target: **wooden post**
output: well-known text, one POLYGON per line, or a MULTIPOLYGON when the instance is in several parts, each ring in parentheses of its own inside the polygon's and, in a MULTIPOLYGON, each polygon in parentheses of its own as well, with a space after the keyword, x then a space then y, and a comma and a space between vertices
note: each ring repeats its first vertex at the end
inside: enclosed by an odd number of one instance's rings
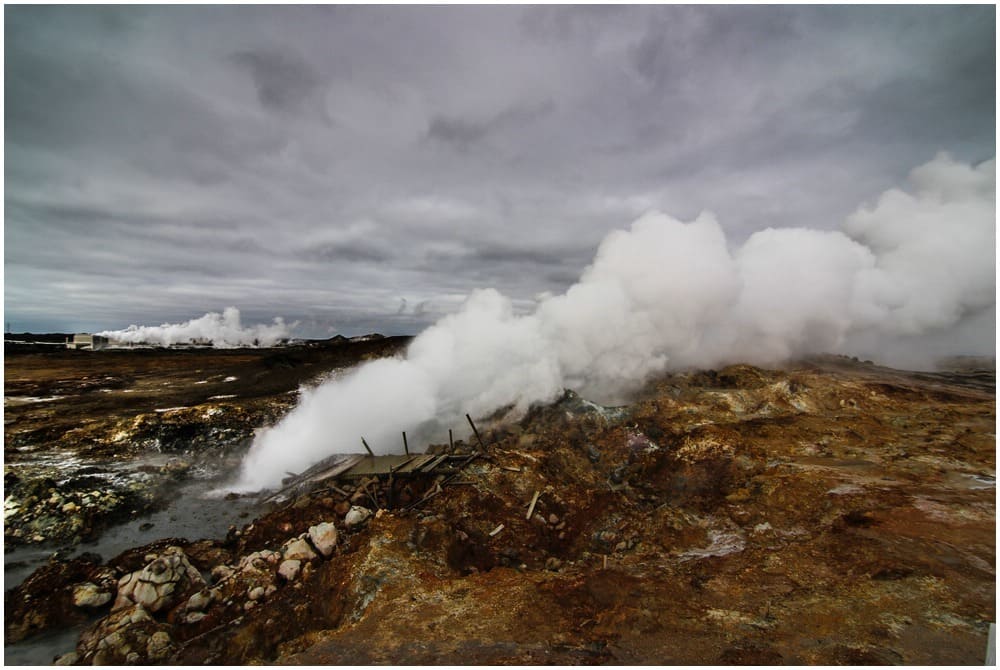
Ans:
POLYGON ((449 429, 449 444, 450 452, 454 452, 454 445, 453 438, 452 429, 449 429))
POLYGON ((402 431, 402 435, 404 446, 404 450, 406 455, 409 455, 408 445, 405 431, 402 431))
POLYGON ((475 435, 480 446, 480 450, 485 454, 486 449, 476 427, 473 422, 470 415, 466 413, 466 417, 475 435))
POLYGON ((536 490, 533 496, 528 509, 526 516, 526 520, 530 520, 541 492, 536 490))
MULTIPOLYGON (((391 510, 393 508, 394 498, 394 493, 393 489, 394 481, 394 467, 390 466, 389 470, 388 485, 386 493, 386 507, 391 510)), ((403 434, 405 438, 405 431, 403 434)), ((404 446, 405 444, 405 439, 404 440, 404 446)))
POLYGON ((365 448, 372 457, 373 459, 375 455, 373 452, 366 441, 365 440, 363 436, 361 438, 363 444, 365 448))

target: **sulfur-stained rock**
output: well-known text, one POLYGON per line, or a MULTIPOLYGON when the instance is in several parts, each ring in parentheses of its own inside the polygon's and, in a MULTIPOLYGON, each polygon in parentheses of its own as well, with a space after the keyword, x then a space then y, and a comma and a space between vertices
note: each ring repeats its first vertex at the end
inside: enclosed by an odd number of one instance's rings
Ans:
POLYGON ((52 664, 56 666, 67 666, 76 665, 79 659, 79 655, 76 651, 72 651, 58 657, 52 664))
POLYGON ((111 600, 112 595, 109 591, 100 589, 96 584, 89 582, 85 582, 76 586, 73 591, 73 602, 75 606, 80 607, 95 608, 103 606, 111 600))
POLYGON ((157 631, 150 636, 146 646, 146 654, 149 661, 154 662, 162 661, 168 657, 173 650, 173 641, 168 633, 164 631, 157 631))
MULTIPOLYGON (((149 642, 157 632, 166 632, 168 628, 166 624, 157 623, 143 606, 137 604, 113 612, 97 622, 81 634, 77 647, 78 658, 83 664, 105 665, 109 664, 142 663, 146 658, 149 642)), ((163 641, 162 635, 158 640, 163 641)))
POLYGON ((310 527, 308 530, 309 539, 319 552, 325 557, 331 556, 335 549, 337 544, 338 536, 336 526, 331 522, 324 522, 310 527))

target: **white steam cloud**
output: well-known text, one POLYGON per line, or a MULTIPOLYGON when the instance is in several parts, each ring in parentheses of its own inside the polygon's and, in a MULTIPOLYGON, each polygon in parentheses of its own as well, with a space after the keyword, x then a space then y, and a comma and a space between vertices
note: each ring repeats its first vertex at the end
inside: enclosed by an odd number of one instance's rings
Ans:
POLYGON ((289 328, 281 317, 275 318, 272 324, 260 324, 244 327, 241 322, 240 311, 234 307, 228 307, 222 313, 210 312, 199 318, 176 324, 163 324, 159 326, 138 326, 134 324, 123 330, 105 331, 97 334, 122 343, 168 346, 179 344, 210 344, 216 348, 255 347, 270 347, 289 337, 289 328))
MULTIPOLYGON (((254 490, 276 485, 288 470, 297 471, 332 453, 358 453, 362 434, 376 452, 399 452, 400 430, 438 440, 445 428, 461 426, 465 412, 480 416, 510 405, 522 411, 532 403, 554 399, 565 386, 607 400, 665 369, 743 361, 765 365, 810 352, 851 352, 851 342, 890 340, 902 347, 907 338, 943 332, 995 306, 995 160, 971 168, 942 154, 911 173, 912 192, 889 190, 872 207, 859 209, 838 232, 802 228, 768 229, 753 234, 740 248, 730 252, 722 229, 709 212, 686 224, 658 211, 641 216, 628 231, 615 231, 602 240, 592 264, 564 295, 542 298, 533 314, 515 316, 510 300, 492 289, 473 291, 460 311, 440 320, 413 340, 405 357, 369 362, 344 378, 303 392, 302 401, 283 421, 259 435, 245 459, 237 489, 254 490)), ((992 349, 993 332, 983 342, 992 349)))

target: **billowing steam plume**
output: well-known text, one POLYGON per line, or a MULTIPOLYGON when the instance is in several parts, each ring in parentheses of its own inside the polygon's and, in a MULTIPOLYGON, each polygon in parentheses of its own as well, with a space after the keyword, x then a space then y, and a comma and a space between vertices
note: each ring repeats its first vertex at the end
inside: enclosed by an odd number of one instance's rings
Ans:
POLYGON ((273 324, 260 324, 243 327, 239 310, 234 307, 227 307, 222 314, 211 312, 199 318, 178 324, 163 324, 159 326, 143 326, 131 325, 124 330, 106 331, 97 334, 118 342, 137 344, 148 344, 166 346, 177 344, 210 344, 216 348, 232 348, 244 346, 270 347, 289 337, 289 328, 280 316, 275 318, 273 324))
POLYGON ((493 289, 473 291, 460 311, 442 319, 414 339, 405 358, 379 360, 365 364, 346 377, 303 392, 301 403, 281 423, 259 435, 245 459, 238 488, 252 490, 275 485, 287 471, 297 471, 334 452, 358 453, 362 434, 377 452, 399 452, 400 430, 440 440, 445 429, 462 425, 464 412, 480 416, 510 405, 521 411, 534 402, 551 400, 566 386, 597 399, 609 399, 667 368, 716 365, 733 362, 771 363, 809 352, 848 352, 851 336, 876 334, 895 341, 951 328, 970 315, 995 307, 994 210, 995 160, 971 168, 942 155, 911 173, 912 192, 893 189, 883 194, 873 207, 858 209, 838 232, 802 228, 768 229, 756 233, 732 252, 716 219, 706 212, 688 224, 656 211, 605 237, 579 282, 562 295, 543 298, 531 315, 515 316, 510 301, 493 289))

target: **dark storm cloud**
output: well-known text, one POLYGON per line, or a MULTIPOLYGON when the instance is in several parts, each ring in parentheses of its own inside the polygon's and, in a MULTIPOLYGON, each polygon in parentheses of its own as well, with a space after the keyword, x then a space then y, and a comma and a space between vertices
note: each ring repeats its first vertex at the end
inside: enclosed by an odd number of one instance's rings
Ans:
POLYGON ((289 49, 259 49, 238 52, 233 55, 234 61, 249 70, 257 90, 258 97, 262 105, 276 111, 294 111, 300 108, 317 90, 321 83, 320 78, 300 56, 289 49))
POLYGON ((20 329, 102 329, 191 318, 235 304, 247 322, 283 316, 315 334, 414 331, 455 308, 471 288, 494 285, 526 310, 539 292, 562 290, 582 273, 604 235, 657 207, 684 219, 710 208, 735 241, 767 226, 835 227, 862 202, 901 182, 910 169, 946 149, 962 161, 982 160, 995 154, 995 9, 991 7, 524 6, 401 7, 189 6, 10 6, 5 9, 5 310, 20 329))
POLYGON ((457 145, 463 148, 470 144, 477 142, 496 132, 528 123, 545 115, 551 111, 553 106, 551 101, 546 101, 538 105, 510 108, 485 121, 478 121, 442 116, 435 116, 431 118, 427 133, 429 139, 457 145))

